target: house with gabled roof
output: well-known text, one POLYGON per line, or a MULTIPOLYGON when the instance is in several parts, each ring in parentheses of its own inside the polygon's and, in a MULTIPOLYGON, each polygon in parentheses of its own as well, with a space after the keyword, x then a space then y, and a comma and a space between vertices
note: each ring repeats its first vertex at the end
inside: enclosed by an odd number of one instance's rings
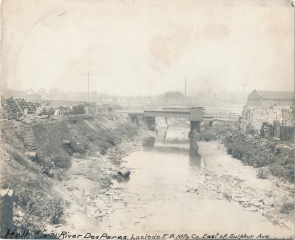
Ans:
POLYGON ((289 106, 294 105, 294 92, 288 91, 268 91, 254 90, 248 97, 247 101, 247 105, 250 106, 263 106, 267 107, 274 106, 289 106))

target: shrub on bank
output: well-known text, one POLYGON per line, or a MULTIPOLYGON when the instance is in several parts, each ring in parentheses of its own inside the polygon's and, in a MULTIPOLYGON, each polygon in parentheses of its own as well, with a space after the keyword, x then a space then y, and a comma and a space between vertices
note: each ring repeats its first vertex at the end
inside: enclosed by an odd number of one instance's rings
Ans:
POLYGON ((66 148, 65 148, 63 143, 63 139, 71 139, 71 134, 68 129, 64 122, 57 122, 57 123, 46 125, 48 124, 37 124, 32 127, 34 135, 36 139, 36 146, 38 158, 36 162, 45 168, 49 169, 57 168, 68 169, 71 165, 70 155, 66 148))
POLYGON ((86 150, 86 148, 85 144, 78 144, 74 141, 72 141, 70 146, 69 146, 73 152, 73 153, 77 153, 82 155, 85 154, 86 150))
POLYGON ((267 179, 269 176, 270 171, 266 168, 261 168, 258 170, 257 177, 258 178, 263 179, 267 179))
POLYGON ((200 132, 194 131, 194 139, 197 141, 208 141, 206 142, 217 140, 223 137, 229 133, 232 132, 233 128, 233 126, 235 127, 235 123, 234 125, 232 123, 226 122, 222 122, 224 123, 219 122, 219 123, 212 126, 211 128, 209 124, 208 124, 202 127, 205 128, 200 132))
MULTIPOLYGON (((294 150, 290 151, 289 149, 283 151, 283 150, 278 151, 276 147, 276 143, 272 139, 268 139, 267 143, 263 144, 257 139, 247 140, 247 136, 241 132, 237 132, 233 131, 233 135, 224 139, 223 142, 227 149, 227 152, 244 163, 258 168, 261 167, 267 166, 271 174, 278 177, 282 177, 286 180, 290 182, 294 182, 294 150)), ((260 171, 259 176, 263 177, 264 173, 260 171)))
POLYGON ((279 143, 272 139, 263 138, 262 142, 260 138, 253 138, 253 128, 249 127, 245 133, 239 130, 238 129, 236 123, 228 123, 219 123, 211 127, 207 126, 205 128, 201 133, 195 133, 194 140, 201 141, 210 141, 220 139, 226 148, 227 149, 227 153, 240 160, 245 164, 253 166, 256 168, 266 167, 263 170, 259 168, 257 176, 260 178, 265 178, 269 173, 277 177, 281 177, 290 182, 294 182, 294 151, 287 148, 278 147, 279 143))
POLYGON ((62 200, 55 192, 48 177, 42 173, 42 168, 36 164, 32 164, 30 160, 26 159, 18 152, 9 148, 7 150, 11 155, 15 161, 10 161, 9 163, 2 166, 6 170, 2 172, 4 176, 2 184, 3 189, 8 188, 13 190, 13 198, 14 212, 17 213, 14 217, 14 223, 15 227, 28 229, 33 231, 37 229, 43 229, 43 227, 49 223, 53 224, 60 223, 63 211, 63 204, 62 200), (18 216, 18 210, 20 210, 22 214, 18 216))
POLYGON ((294 210, 294 202, 287 202, 289 203, 285 203, 281 206, 280 213, 287 214, 294 210))
POLYGON ((77 133, 77 139, 79 140, 79 144, 72 147, 73 151, 84 154, 87 152, 99 152, 103 155, 107 154, 108 149, 117 145, 119 142, 132 140, 134 136, 138 131, 138 126, 131 123, 122 124, 118 125, 118 127, 114 129, 103 129, 97 122, 93 122, 88 118, 89 124, 85 124, 84 119, 77 119, 75 123, 69 121, 70 125, 77 133), (93 129, 90 124, 95 127, 93 129))
POLYGON ((207 142, 215 140, 217 140, 216 134, 215 134, 211 131, 207 131, 205 132, 198 137, 196 137, 200 140, 207 141, 207 142))
POLYGON ((269 166, 269 169, 272 175, 283 178, 288 181, 292 183, 294 183, 294 163, 292 164, 287 165, 283 166, 278 164, 276 164, 269 166))
POLYGON ((11 127, 11 122, 8 122, 1 130, 2 141, 7 143, 7 151, 10 155, 11 159, 5 172, 3 187, 13 189, 14 209, 19 210, 25 215, 22 218, 23 222, 16 225, 32 230, 41 229, 49 223, 56 224, 61 223, 64 203, 57 193, 55 193, 52 185, 53 181, 47 177, 62 180, 65 176, 65 170, 71 166, 70 155, 74 152, 84 154, 88 151, 96 152, 100 150, 102 154, 106 154, 108 149, 120 142, 131 140, 138 131, 138 127, 131 124, 122 125, 115 129, 103 130, 99 128, 95 131, 86 124, 78 119, 75 123, 55 122, 48 124, 40 123, 36 123, 29 125, 20 125, 20 127, 11 127), (33 148, 37 150, 37 154, 38 158, 34 161, 28 159, 25 155, 27 148, 24 138, 25 134, 23 132, 26 130, 32 130, 31 144, 33 148), (67 146, 63 144, 63 139, 71 139, 71 145, 67 146), (70 132, 69 124, 75 125, 75 132, 70 132))

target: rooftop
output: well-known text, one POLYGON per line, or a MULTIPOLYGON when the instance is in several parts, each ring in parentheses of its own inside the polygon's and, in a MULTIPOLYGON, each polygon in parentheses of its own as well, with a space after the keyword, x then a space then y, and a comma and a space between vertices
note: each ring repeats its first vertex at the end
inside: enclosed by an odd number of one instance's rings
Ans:
POLYGON ((262 98, 267 99, 284 99, 288 100, 290 99, 294 99, 294 92, 288 91, 266 91, 256 90, 257 92, 262 98))

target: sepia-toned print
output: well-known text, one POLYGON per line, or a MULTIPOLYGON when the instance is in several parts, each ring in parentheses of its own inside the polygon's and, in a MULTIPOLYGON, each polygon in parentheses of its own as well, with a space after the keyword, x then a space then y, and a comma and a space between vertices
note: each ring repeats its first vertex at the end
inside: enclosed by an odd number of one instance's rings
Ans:
POLYGON ((2 0, 1 5, 0 158, 0 239, 118 239, 147 240, 230 239, 294 239, 294 130, 295 124, 294 103, 294 3, 290 0, 156 0, 2 0))

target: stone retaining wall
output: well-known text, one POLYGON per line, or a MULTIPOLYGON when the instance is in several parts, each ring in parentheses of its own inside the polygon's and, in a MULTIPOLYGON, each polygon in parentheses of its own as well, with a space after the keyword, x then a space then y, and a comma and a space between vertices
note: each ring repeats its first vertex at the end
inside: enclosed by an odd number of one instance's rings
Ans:
POLYGON ((243 117, 242 121, 246 124, 251 123, 251 124, 254 128, 258 130, 260 129, 263 122, 267 122, 270 124, 274 124, 274 122, 278 122, 281 126, 295 126, 294 109, 292 106, 275 106, 270 108, 268 107, 253 107, 245 106, 243 112, 243 117))
POLYGON ((247 126, 251 126, 259 135, 263 123, 268 123, 274 131, 273 137, 279 137, 283 134, 284 139, 294 139, 294 131, 289 130, 294 128, 295 124, 294 107, 292 106, 282 106, 264 107, 258 106, 256 107, 244 106, 241 122, 241 126, 242 129, 246 130, 247 126), (290 134, 290 136, 286 136, 286 134, 290 134), (285 130, 280 132, 280 129, 285 130))

